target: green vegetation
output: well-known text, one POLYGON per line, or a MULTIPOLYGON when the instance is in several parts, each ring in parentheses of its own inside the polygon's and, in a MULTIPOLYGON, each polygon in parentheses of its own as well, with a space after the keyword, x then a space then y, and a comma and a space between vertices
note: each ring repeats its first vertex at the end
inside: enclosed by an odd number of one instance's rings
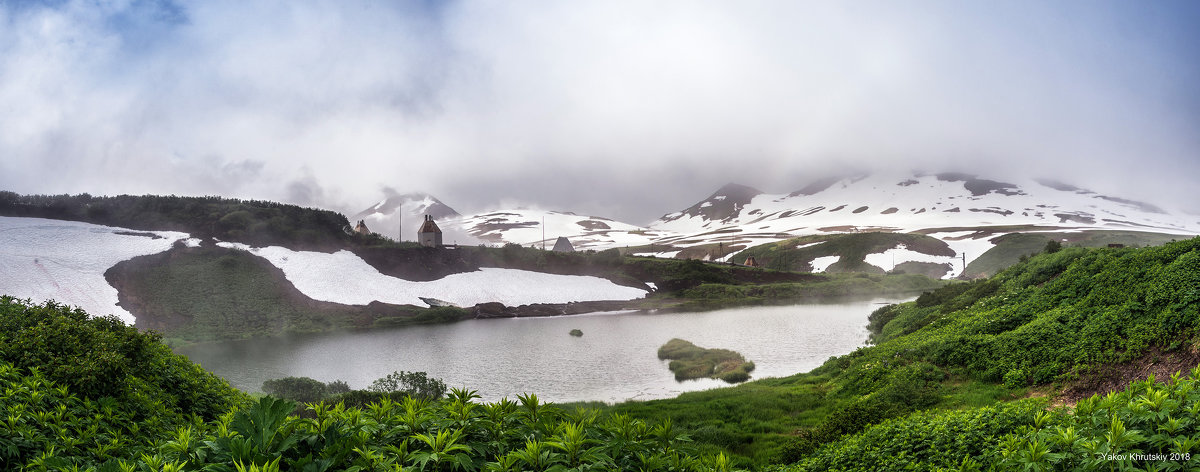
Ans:
MULTIPOLYGON (((287 415, 296 405, 267 397, 249 408, 243 395, 171 352, 151 335, 141 334, 111 318, 97 318, 50 303, 38 306, 0 297, 0 419, 0 469, 14 469, 181 470, 371 470, 391 468, 477 470, 710 470, 796 461, 788 470, 907 468, 969 470, 1193 469, 1196 447, 1200 369, 1189 380, 1177 375, 1164 385, 1137 382, 1124 391, 1080 401, 1073 410, 1045 410, 1044 400, 1010 401, 1067 387, 1107 366, 1154 355, 1187 357, 1200 348, 1200 238, 1149 248, 1064 248, 1030 257, 987 280, 946 285, 907 303, 879 309, 869 317, 874 345, 831 359, 813 372, 648 402, 633 402, 570 413, 525 394, 518 402, 474 403, 474 393, 457 389, 439 401, 381 392, 342 393, 342 407, 325 403, 309 406, 305 418, 287 415), (1179 460, 1145 461, 1129 454, 1181 454, 1179 460)), ((406 374, 395 374, 398 387, 406 374)))
MULTIPOLYGON (((1168 356, 1200 349, 1200 238, 1149 248, 1090 249, 1070 247, 1028 258, 988 280, 955 283, 923 295, 916 301, 879 309, 870 316, 874 345, 830 360, 812 372, 779 379, 765 379, 726 389, 684 394, 672 399, 614 405, 610 410, 649 419, 670 418, 705 448, 733 453, 738 464, 751 465, 814 458, 837 449, 872 425, 918 413, 955 415, 958 409, 1003 408, 999 403, 1027 396, 1031 388, 1046 391, 1069 385, 1103 366, 1137 359, 1152 348, 1168 356)), ((1017 431, 1008 419, 981 428, 991 437, 1017 431)), ((961 467, 964 456, 926 463, 942 467, 961 467)), ((993 465, 999 458, 971 453, 972 461, 993 465)), ((911 424, 937 423, 930 415, 911 424)), ((910 454, 929 446, 913 445, 910 454)))
POLYGON ((896 275, 882 275, 858 273, 822 275, 815 281, 800 283, 776 283, 745 285, 721 284, 705 284, 683 291, 680 296, 690 301, 682 306, 688 308, 706 308, 720 306, 777 303, 790 301, 915 294, 923 290, 932 290, 942 286, 945 282, 914 274, 896 275))
POLYGON ((72 220, 141 230, 186 232, 195 237, 235 241, 257 246, 279 245, 295 249, 323 249, 343 246, 352 242, 364 242, 371 238, 352 235, 344 231, 350 225, 345 217, 335 212, 265 201, 249 201, 217 197, 137 196, 94 197, 87 194, 73 195, 34 195, 24 196, 8 191, 0 191, 0 215, 72 220))
MULTIPOLYGON (((650 423, 624 415, 601 416, 596 410, 567 411, 544 403, 531 394, 484 404, 473 391, 454 389, 443 400, 444 384, 420 374, 397 372, 377 382, 374 399, 360 407, 345 405, 350 402, 309 404, 295 417, 296 403, 267 396, 251 404, 241 393, 170 351, 151 335, 142 334, 112 318, 88 318, 85 313, 50 303, 37 306, 0 296, 0 412, 0 470, 159 471, 279 471, 490 470, 626 470, 729 471, 731 466, 724 455, 700 456, 670 422, 650 423), (395 395, 397 388, 439 388, 437 395, 395 395)), ((280 387, 316 387, 310 382, 285 378, 280 387)), ((335 397, 353 399, 348 392, 335 397)))
POLYGON ((676 338, 671 340, 658 349, 658 358, 664 360, 671 360, 668 367, 675 375, 675 379, 679 381, 703 378, 711 378, 723 380, 729 383, 736 383, 743 382, 749 379, 749 374, 755 367, 753 362, 746 361, 743 355, 731 350, 701 348, 690 342, 676 338))
POLYGON ((1045 400, 1035 399, 962 410, 921 412, 868 427, 859 433, 823 447, 793 466, 780 470, 811 471, 836 469, 850 471, 895 470, 1005 470, 1080 471, 1107 470, 1131 471, 1150 470, 1196 470, 1200 466, 1200 427, 1194 419, 1200 416, 1200 370, 1198 366, 1189 377, 1174 374, 1165 384, 1156 382, 1153 377, 1129 385, 1124 389, 1080 400, 1072 409, 1062 408, 1047 410, 1045 400))
POLYGON ((1151 466, 1161 470, 1200 470, 1200 391, 1200 367, 1196 367, 1189 377, 1174 375, 1164 384, 1156 383, 1152 376, 1144 381, 1132 383, 1123 391, 1112 392, 1102 397, 1098 395, 1079 401, 1072 410, 1060 409, 1038 414, 1032 427, 1018 429, 998 445, 1003 467, 1011 469, 1073 471, 1086 471, 1110 468, 1116 470, 1148 470, 1151 466))
POLYGON ((114 457, 132 457, 153 451, 157 442, 181 428, 214 420, 246 400, 245 396, 205 370, 170 352, 155 335, 142 333, 112 317, 90 318, 86 313, 50 302, 38 306, 0 295, 0 411, 5 412, 0 429, 0 470, 15 470, 27 464, 88 463, 100 463, 114 457))
POLYGON ((1028 257, 1052 249, 1051 241, 1058 243, 1060 249, 1064 246, 1103 248, 1111 244, 1132 247, 1158 246, 1172 241, 1188 239, 1188 236, 1132 231, 1085 231, 1083 232, 1031 232, 1006 234, 995 238, 996 246, 973 260, 967 267, 965 273, 967 277, 987 277, 998 273, 1008 267, 1019 262, 1022 257, 1028 257))
MULTIPOLYGON (((195 249, 180 245, 164 253, 138 257, 118 264, 106 272, 106 278, 119 291, 122 305, 136 315, 139 328, 156 330, 174 341, 185 343, 350 329, 389 327, 458 321, 472 316, 470 309, 451 307, 423 307, 374 303, 364 306, 346 305, 316 301, 301 293, 269 262, 248 252, 206 245, 195 249)), ((605 274, 611 279, 657 281, 659 290, 646 299, 629 303, 629 308, 662 308, 704 309, 726 306, 772 303, 806 299, 907 294, 935 288, 945 283, 917 275, 801 274, 691 261, 642 258, 623 258, 613 251, 594 253, 556 253, 515 247, 497 248, 465 248, 449 251, 476 263, 509 254, 496 264, 524 265, 526 256, 539 256, 557 271, 605 274)))
POLYGON ((247 252, 217 247, 185 248, 178 247, 164 253, 136 258, 120 263, 105 274, 111 283, 119 288, 123 304, 137 314, 139 328, 156 330, 171 338, 192 342, 222 339, 231 339, 356 328, 378 327, 456 321, 468 317, 467 310, 450 307, 425 308, 374 303, 366 306, 343 305, 312 300, 295 289, 280 270, 265 260, 247 252))
POLYGON ((865 428, 862 432, 821 448, 785 471, 818 471, 833 470, 866 472, 884 470, 984 470, 981 464, 994 464, 999 455, 996 450, 1002 439, 1012 431, 1032 425, 1034 416, 1045 408, 1045 401, 1025 400, 1011 403, 999 403, 986 407, 957 410, 923 411, 905 417, 892 419, 865 428))
POLYGON ((836 234, 804 236, 774 243, 765 244, 746 249, 734 256, 734 260, 743 260, 752 255, 763 267, 779 270, 812 272, 811 261, 817 257, 840 256, 839 261, 828 267, 827 272, 865 272, 882 274, 884 269, 865 263, 866 254, 878 253, 902 245, 913 251, 940 256, 955 256, 954 251, 945 243, 933 237, 914 233, 868 232, 870 233, 836 234))
POLYGON ((574 329, 570 330, 569 335, 576 337, 581 337, 583 336, 583 332, 579 329, 574 329))
POLYGON ((347 393, 351 391, 350 387, 343 381, 337 381, 326 383, 306 377, 289 377, 278 379, 271 379, 264 381, 261 388, 264 393, 280 398, 303 403, 319 402, 335 395, 347 393))
POLYGON ((397 371, 373 382, 368 390, 381 393, 392 393, 399 392, 412 396, 430 399, 438 399, 445 395, 447 389, 445 383, 439 379, 429 378, 425 372, 413 372, 397 371))

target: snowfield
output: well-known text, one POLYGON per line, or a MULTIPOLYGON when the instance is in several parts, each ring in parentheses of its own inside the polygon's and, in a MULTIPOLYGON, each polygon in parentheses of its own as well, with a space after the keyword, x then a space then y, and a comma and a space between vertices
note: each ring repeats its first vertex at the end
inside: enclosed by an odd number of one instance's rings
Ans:
POLYGON ((118 263, 138 256, 154 254, 168 250, 177 241, 189 238, 186 233, 158 231, 140 231, 76 222, 35 218, 0 217, 0 294, 41 302, 54 300, 60 303, 81 308, 95 316, 114 314, 130 326, 136 322, 132 314, 118 306, 118 292, 104 278, 104 272, 118 263))
POLYGON ((821 256, 813 259, 810 263, 813 273, 817 273, 827 271, 828 267, 840 260, 841 256, 821 256))
POLYGON ((626 300, 640 298, 646 294, 645 290, 621 286, 599 277, 558 275, 512 269, 484 268, 479 271, 451 275, 435 281, 421 282, 408 281, 382 274, 353 253, 343 250, 332 254, 292 250, 280 247, 251 248, 243 244, 221 242, 219 246, 244 250, 264 258, 283 271, 286 277, 300 291, 313 299, 343 304, 364 305, 374 301, 396 304, 426 305, 417 297, 429 297, 447 301, 464 307, 486 302, 499 302, 509 306, 537 303, 561 303, 602 300, 626 300))
POLYGON ((955 262, 954 256, 940 256, 930 255, 907 249, 901 245, 901 247, 892 248, 880 253, 867 254, 864 258, 866 263, 888 270, 894 269, 896 265, 911 261, 916 262, 927 262, 943 264, 955 262))
MULTIPOLYGON (((116 264, 134 257, 167 251, 178 241, 193 248, 200 242, 185 233, 162 231, 141 231, 77 222, 36 218, 0 217, 0 294, 41 302, 49 300, 81 308, 95 316, 113 314, 132 326, 136 320, 132 314, 118 306, 118 291, 104 279, 104 273, 116 264)), ((297 289, 314 299, 346 304, 364 305, 376 300, 386 303, 424 305, 417 297, 432 297, 468 307, 482 302, 497 301, 511 306, 534 303, 563 303, 578 301, 637 299, 645 295, 645 290, 621 286, 597 277, 567 276, 508 269, 486 269, 476 272, 452 275, 433 282, 411 282, 381 274, 350 251, 341 251, 332 254, 292 251, 281 247, 251 248, 241 244, 219 243, 225 247, 243 249, 265 258, 281 269, 297 289)))
POLYGON ((540 247, 543 243, 549 249, 561 235, 568 238, 576 250, 594 249, 599 250, 622 247, 647 245, 665 235, 646 228, 599 217, 585 216, 565 212, 523 208, 519 209, 493 211, 441 222, 443 232, 448 228, 458 228, 487 243, 494 244, 513 243, 525 246, 540 247))

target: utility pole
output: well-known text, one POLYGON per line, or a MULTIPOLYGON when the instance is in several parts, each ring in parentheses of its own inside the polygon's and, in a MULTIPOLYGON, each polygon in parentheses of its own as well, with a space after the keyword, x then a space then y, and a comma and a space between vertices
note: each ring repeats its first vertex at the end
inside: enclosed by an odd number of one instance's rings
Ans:
POLYGON ((544 252, 545 248, 545 244, 546 240, 545 233, 545 216, 543 216, 542 221, 542 249, 544 252))

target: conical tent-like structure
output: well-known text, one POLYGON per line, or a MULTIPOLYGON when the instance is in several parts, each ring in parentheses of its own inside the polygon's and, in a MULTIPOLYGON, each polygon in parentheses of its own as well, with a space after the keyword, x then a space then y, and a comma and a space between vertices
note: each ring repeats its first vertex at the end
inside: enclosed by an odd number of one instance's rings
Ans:
POLYGON ((559 252, 575 252, 572 243, 565 237, 559 237, 556 241, 552 250, 559 252))

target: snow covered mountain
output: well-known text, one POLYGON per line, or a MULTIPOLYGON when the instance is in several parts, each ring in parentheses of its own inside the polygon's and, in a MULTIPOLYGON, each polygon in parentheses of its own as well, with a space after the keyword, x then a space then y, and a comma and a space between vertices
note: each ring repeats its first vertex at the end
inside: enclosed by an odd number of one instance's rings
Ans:
MULTIPOLYGON (((657 238, 653 252, 661 256, 698 257, 719 243, 727 257, 734 251, 805 235, 872 232, 920 233, 945 241, 967 263, 991 249, 997 236, 1017 232, 1117 230, 1178 234, 1200 234, 1200 217, 1169 211, 1149 204, 1105 195, 1050 180, 1005 182, 959 173, 895 175, 877 174, 819 180, 790 194, 764 194, 742 186, 729 185, 688 209, 665 215, 648 228, 669 236, 657 238)), ((909 251, 902 261, 923 261, 923 257, 909 251)))
MULTIPOLYGON (((577 249, 629 248, 631 253, 664 257, 729 259, 738 251, 763 244, 783 241, 799 236, 849 234, 867 232, 920 233, 945 242, 955 254, 921 255, 898 246, 868 259, 885 257, 891 262, 921 261, 958 264, 971 261, 995 246, 995 237, 1016 232, 1073 232, 1097 230, 1119 230, 1188 235, 1200 233, 1200 217, 1167 210, 1149 204, 1100 194, 1052 180, 998 181, 961 173, 931 174, 869 174, 821 179, 788 194, 768 194, 745 185, 729 184, 684 210, 667 214, 646 227, 567 212, 530 209, 498 210, 446 220, 443 226, 455 227, 487 244, 551 245, 559 236, 567 237, 577 249)), ((813 268, 826 267, 837 258, 815 261, 813 268)))
POLYGON ((696 214, 692 209, 703 207, 716 208, 727 200, 722 191, 684 212, 667 214, 649 226, 654 229, 687 235, 701 234, 724 228, 737 229, 742 235, 762 232, 798 234, 874 231, 910 232, 967 227, 1006 226, 1032 226, 1066 229, 1117 229, 1193 233, 1200 232, 1200 218, 1166 210, 1144 203, 1107 196, 1068 185, 1046 180, 1011 183, 984 179, 961 173, 903 175, 862 175, 834 180, 825 180, 788 195, 757 194, 731 214, 696 214))
POLYGON ((462 215, 432 195, 418 192, 404 194, 392 194, 370 207, 348 218, 352 225, 361 220, 372 231, 395 239, 400 236, 407 240, 413 240, 425 215, 430 215, 436 220, 454 219, 462 215))
POLYGON ((540 247, 544 243, 547 248, 551 248, 559 237, 567 237, 576 250, 637 246, 652 244, 656 239, 668 236, 667 232, 654 231, 646 228, 601 217, 577 215, 573 213, 523 208, 512 210, 503 210, 481 213, 447 221, 447 225, 455 226, 486 244, 498 244, 513 243, 528 246, 533 245, 540 247))

